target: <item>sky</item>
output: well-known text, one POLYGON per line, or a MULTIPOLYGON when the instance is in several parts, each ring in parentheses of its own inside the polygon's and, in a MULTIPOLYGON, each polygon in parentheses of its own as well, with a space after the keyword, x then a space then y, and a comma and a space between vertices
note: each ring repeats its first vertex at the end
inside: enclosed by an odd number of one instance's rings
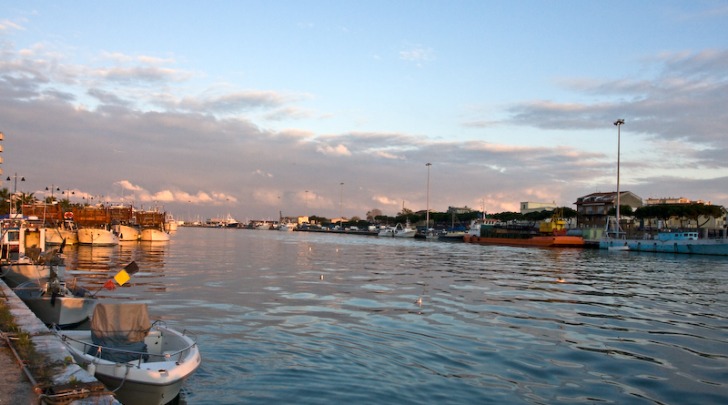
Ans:
POLYGON ((0 0, 0 130, 3 134, 2 187, 43 197, 72 192, 72 202, 132 203, 138 208, 160 208, 180 219, 197 220, 230 215, 241 221, 303 215, 362 217, 375 208, 390 216, 405 209, 442 211, 465 206, 489 212, 518 211, 521 202, 545 202, 573 208, 578 196, 616 190, 618 165, 620 189, 647 198, 682 197, 728 206, 728 2, 724 1, 363 1, 16 1, 0 0))

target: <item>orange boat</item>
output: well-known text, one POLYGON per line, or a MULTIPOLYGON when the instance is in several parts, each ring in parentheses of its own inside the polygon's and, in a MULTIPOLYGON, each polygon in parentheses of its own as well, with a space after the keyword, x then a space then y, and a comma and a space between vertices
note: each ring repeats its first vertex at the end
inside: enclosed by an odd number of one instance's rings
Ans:
POLYGON ((532 226, 496 224, 483 224, 479 223, 473 224, 469 233, 463 237, 465 242, 492 245, 524 246, 545 247, 582 247, 586 244, 581 236, 568 235, 565 226, 566 222, 556 211, 551 221, 542 223, 537 232, 532 226))

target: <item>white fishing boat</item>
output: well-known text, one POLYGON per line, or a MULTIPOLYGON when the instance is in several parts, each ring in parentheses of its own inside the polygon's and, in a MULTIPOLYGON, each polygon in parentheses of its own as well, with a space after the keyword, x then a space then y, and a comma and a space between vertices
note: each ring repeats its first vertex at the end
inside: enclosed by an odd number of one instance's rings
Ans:
POLYGON ((379 229, 377 236, 384 237, 393 237, 394 233, 394 228, 390 227, 383 227, 379 229))
POLYGON ((402 224, 398 223, 394 229, 393 237, 406 238, 414 238, 417 232, 416 228, 410 226, 409 221, 403 226, 402 224))
POLYGON ((141 237, 141 232, 139 228, 135 226, 122 224, 112 225, 113 232, 117 235, 120 241, 139 241, 141 237))
POLYGON ((15 293, 37 317, 47 325, 55 325, 60 328, 69 328, 77 326, 89 319, 92 313, 97 301, 87 290, 76 286, 69 286, 56 278, 52 277, 41 287, 38 281, 33 280, 22 283, 13 289, 15 293))
POLYGON ((119 244, 119 238, 113 231, 105 227, 84 227, 79 229, 77 233, 79 244, 105 246, 113 246, 119 244))
POLYGON ((45 235, 46 229, 42 227, 40 223, 20 216, 1 220, 2 232, 0 239, 0 274, 9 286, 13 287, 27 281, 48 278, 52 267, 56 268, 57 272, 62 275, 65 269, 61 255, 63 246, 46 251, 46 240, 45 235))
POLYGON ((169 241, 170 237, 169 233, 157 228, 145 228, 141 230, 140 240, 143 241, 160 242, 169 241))
POLYGON ((178 221, 177 221, 173 218, 172 214, 167 214, 164 224, 164 230, 169 233, 174 232, 178 229, 178 221))
POLYGON ((146 304, 133 303, 117 304, 98 303, 92 316, 90 330, 60 330, 56 332, 68 348, 76 362, 85 368, 114 393, 118 400, 125 404, 165 404, 176 398, 184 382, 200 365, 201 357, 195 340, 187 334, 167 327, 161 322, 150 323, 146 304))
POLYGON ((64 221, 60 223, 57 227, 47 228, 45 234, 46 245, 59 245, 63 243, 67 245, 73 245, 78 244, 77 227, 73 219, 73 215, 71 212, 67 212, 64 221))
POLYGON ((296 223, 290 222, 286 222, 288 223, 283 223, 279 225, 278 230, 288 232, 293 231, 297 228, 298 224, 296 223))

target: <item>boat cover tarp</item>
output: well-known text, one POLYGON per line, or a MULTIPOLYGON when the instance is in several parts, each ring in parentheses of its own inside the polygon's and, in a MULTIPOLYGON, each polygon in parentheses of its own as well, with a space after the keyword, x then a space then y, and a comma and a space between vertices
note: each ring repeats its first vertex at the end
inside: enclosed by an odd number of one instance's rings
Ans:
POLYGON ((97 355, 106 360, 118 362, 125 362, 137 360, 141 357, 146 358, 147 348, 144 339, 150 328, 150 321, 146 304, 134 303, 115 304, 109 303, 98 303, 95 308, 91 322, 91 337, 94 344, 102 347, 98 354, 98 348, 94 347, 89 350, 89 354, 97 355))

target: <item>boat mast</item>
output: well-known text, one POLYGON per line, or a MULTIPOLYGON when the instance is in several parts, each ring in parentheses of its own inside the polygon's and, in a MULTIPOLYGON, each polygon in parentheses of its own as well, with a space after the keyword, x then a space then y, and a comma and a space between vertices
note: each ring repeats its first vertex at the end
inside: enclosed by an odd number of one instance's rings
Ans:
POLYGON ((617 223, 616 228, 617 238, 619 238, 621 230, 620 221, 620 162, 621 126, 625 123, 624 119, 619 119, 613 123, 618 129, 618 142, 617 165, 617 184, 616 207, 616 221, 617 223))

